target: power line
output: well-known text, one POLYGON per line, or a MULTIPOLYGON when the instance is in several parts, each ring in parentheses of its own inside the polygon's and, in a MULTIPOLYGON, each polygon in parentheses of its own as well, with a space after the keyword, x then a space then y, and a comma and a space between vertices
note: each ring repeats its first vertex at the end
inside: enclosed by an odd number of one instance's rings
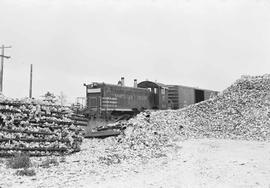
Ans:
POLYGON ((2 49, 2 52, 0 56, 1 58, 1 63, 0 78, 0 93, 2 93, 3 89, 3 72, 4 60, 5 58, 8 59, 11 57, 9 56, 5 56, 4 54, 4 50, 7 48, 11 48, 11 46, 6 46, 2 45, 0 48, 2 49))

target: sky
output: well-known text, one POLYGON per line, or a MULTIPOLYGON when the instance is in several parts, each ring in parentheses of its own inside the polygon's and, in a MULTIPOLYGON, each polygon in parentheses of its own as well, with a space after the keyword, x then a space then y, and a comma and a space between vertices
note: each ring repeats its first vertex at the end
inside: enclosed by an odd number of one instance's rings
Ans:
POLYGON ((20 98, 29 96, 30 64, 33 64, 33 97, 38 98, 49 91, 59 95, 62 91, 67 97, 68 101, 75 102, 76 97, 85 97, 84 83, 101 82, 116 84, 121 77, 125 77, 125 84, 132 87, 134 78, 140 81, 148 80, 168 84, 182 85, 222 91, 243 75, 260 75, 270 73, 270 0, 89 0, 0 0, 0 45, 12 45, 11 49, 6 49, 5 54, 12 57, 4 62, 4 73, 3 94, 9 97, 20 98))

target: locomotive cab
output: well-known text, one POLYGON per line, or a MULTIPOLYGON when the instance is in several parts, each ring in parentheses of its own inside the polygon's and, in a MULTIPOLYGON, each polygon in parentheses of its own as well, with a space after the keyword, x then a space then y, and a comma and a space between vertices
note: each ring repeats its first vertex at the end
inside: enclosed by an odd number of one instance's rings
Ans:
POLYGON ((101 97, 102 89, 98 83, 93 83, 89 85, 85 85, 86 87, 87 105, 87 115, 94 118, 98 117, 98 114, 100 114, 101 101, 101 97))
POLYGON ((167 109, 168 107, 168 88, 163 84, 155 82, 147 81, 143 81, 138 84, 138 87, 142 88, 146 88, 151 92, 150 96, 151 106, 152 109, 167 109))

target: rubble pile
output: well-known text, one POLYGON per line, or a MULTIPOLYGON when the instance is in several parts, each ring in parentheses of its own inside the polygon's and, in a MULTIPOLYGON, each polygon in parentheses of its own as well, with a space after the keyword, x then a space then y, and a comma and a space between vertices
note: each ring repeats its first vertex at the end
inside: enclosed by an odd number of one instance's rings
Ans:
POLYGON ((55 105, 40 101, 27 99, 23 100, 15 100, 4 98, 0 98, 0 157, 12 156, 19 152, 27 152, 31 156, 63 155, 80 150, 80 145, 82 141, 81 132, 81 128, 74 125, 74 121, 71 119, 72 113, 69 108, 55 105))
POLYGON ((129 156, 157 157, 166 154, 166 148, 172 144, 174 139, 201 138, 223 138, 268 141, 270 140, 270 75, 251 77, 245 76, 238 80, 231 86, 218 95, 210 99, 187 107, 179 110, 153 111, 144 112, 122 125, 125 129, 124 133, 118 137, 118 143, 113 150, 121 152, 125 156, 129 156))
POLYGON ((137 115, 135 118, 131 119, 125 123, 121 122, 121 124, 123 131, 121 135, 116 138, 116 143, 110 149, 110 155, 107 156, 108 160, 111 160, 110 157, 116 155, 122 160, 130 159, 134 160, 136 158, 144 159, 157 158, 166 156, 167 150, 170 145, 171 147, 170 140, 170 134, 175 134, 172 127, 164 126, 164 124, 153 121, 153 118, 159 118, 151 115, 155 112, 146 111, 137 115))
POLYGON ((265 75, 263 76, 242 76, 242 78, 238 80, 231 86, 225 90, 219 95, 209 100, 188 107, 175 113, 175 114, 181 122, 184 127, 182 131, 186 136, 198 138, 199 137, 208 137, 221 138, 242 139, 249 140, 270 141, 270 75, 265 75))

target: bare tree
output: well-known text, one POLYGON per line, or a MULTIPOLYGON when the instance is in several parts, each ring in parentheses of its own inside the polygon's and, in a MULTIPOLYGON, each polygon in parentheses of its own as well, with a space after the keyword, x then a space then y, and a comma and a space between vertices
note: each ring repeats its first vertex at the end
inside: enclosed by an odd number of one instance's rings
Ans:
POLYGON ((48 91, 42 96, 43 98, 43 100, 51 103, 56 103, 57 101, 57 97, 52 93, 48 91))
POLYGON ((61 105, 66 105, 67 101, 67 96, 61 91, 59 96, 58 97, 59 100, 61 105))

